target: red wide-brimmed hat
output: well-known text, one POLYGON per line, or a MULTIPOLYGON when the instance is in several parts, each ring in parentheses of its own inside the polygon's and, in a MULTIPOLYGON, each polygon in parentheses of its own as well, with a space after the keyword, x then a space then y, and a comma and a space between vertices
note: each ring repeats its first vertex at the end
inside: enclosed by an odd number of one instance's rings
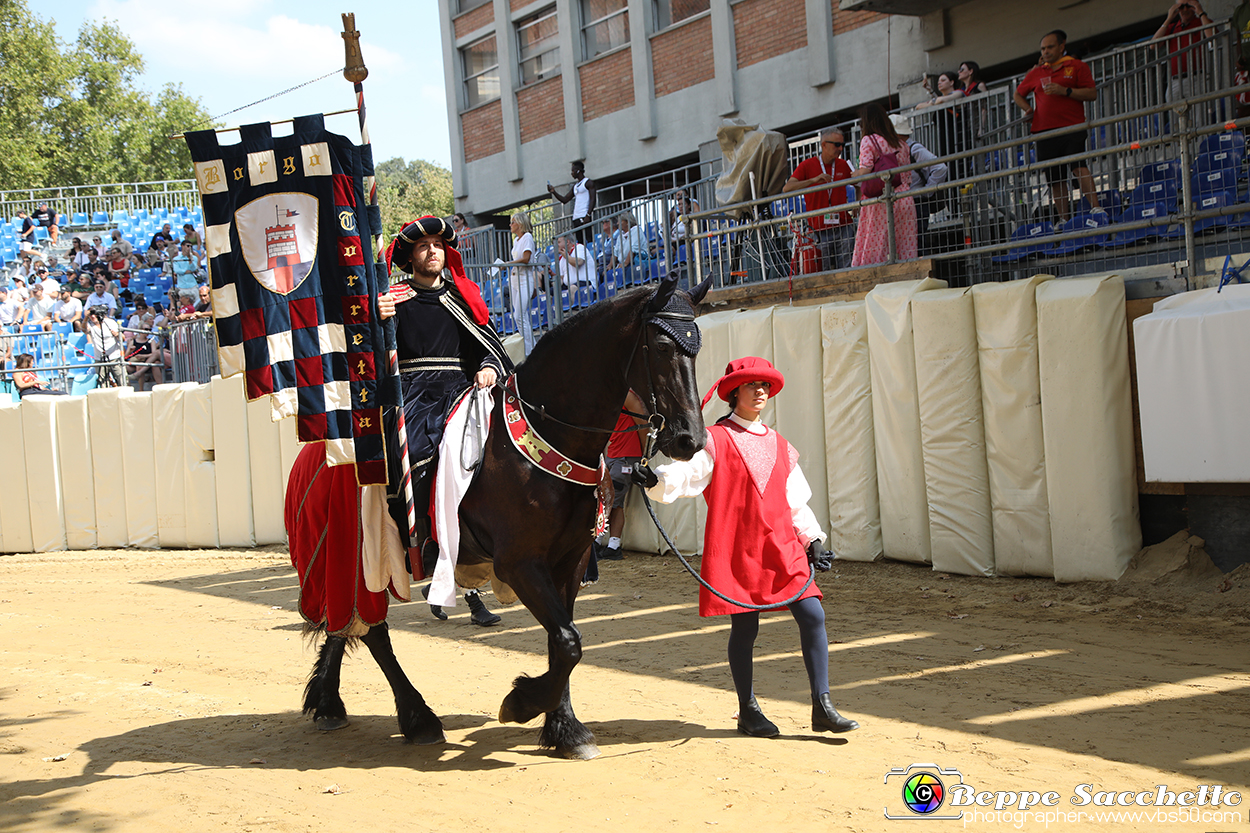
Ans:
POLYGON ((724 401, 728 402, 730 393, 747 382, 762 381, 770 383, 770 398, 776 396, 784 386, 784 376, 768 361, 759 357, 750 356, 730 361, 727 365, 724 374, 704 397, 702 403, 705 407, 714 392, 724 401))

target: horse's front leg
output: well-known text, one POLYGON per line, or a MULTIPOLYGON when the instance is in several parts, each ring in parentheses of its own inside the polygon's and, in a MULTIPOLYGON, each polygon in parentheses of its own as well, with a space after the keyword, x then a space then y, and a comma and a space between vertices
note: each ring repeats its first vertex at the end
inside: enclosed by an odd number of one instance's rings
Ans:
MULTIPOLYGON (((586 759, 598 755, 593 735, 574 715, 569 694, 569 677, 582 655, 581 634, 572 622, 572 600, 566 587, 563 595, 557 588, 547 564, 534 562, 530 564, 509 582, 522 601, 548 633, 548 671, 537 677, 520 676, 514 682, 514 687, 502 704, 499 717, 501 722, 526 723, 544 712, 548 716, 540 737, 540 745, 555 750, 566 757, 586 759)), ((573 596, 578 585, 573 581, 573 596)))
POLYGON ((341 729, 348 725, 344 704, 339 693, 341 667, 347 641, 344 636, 327 636, 306 686, 303 707, 303 714, 312 714, 316 728, 325 731, 341 729))
POLYGON ((384 622, 371 628, 362 639, 386 677, 394 693, 400 729, 406 740, 421 745, 441 743, 445 741, 443 727, 439 719, 428 706, 419 692, 413 687, 400 666, 394 654, 387 624, 384 622))

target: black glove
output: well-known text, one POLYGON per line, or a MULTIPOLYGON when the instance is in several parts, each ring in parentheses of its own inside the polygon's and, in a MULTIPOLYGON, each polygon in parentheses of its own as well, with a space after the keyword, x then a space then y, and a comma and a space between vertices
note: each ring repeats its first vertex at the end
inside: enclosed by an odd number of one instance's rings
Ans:
POLYGON ((645 490, 658 485, 658 478, 655 473, 651 470, 646 460, 641 458, 634 466, 631 473, 631 480, 645 490))
POLYGON ((815 539, 810 541, 807 549, 807 553, 809 562, 816 571, 823 572, 827 572, 832 568, 834 557, 832 553, 825 550, 821 541, 815 539))

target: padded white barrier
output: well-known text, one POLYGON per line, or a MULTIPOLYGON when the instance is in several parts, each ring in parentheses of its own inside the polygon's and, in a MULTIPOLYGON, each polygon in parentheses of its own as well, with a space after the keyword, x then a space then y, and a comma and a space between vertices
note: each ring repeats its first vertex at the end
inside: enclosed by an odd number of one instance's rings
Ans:
POLYGON ((1245 429, 1250 408, 1250 384, 1244 383, 1244 359, 1250 356, 1250 285, 1230 284, 1221 291, 1206 289, 1178 294, 1157 302, 1152 312, 1135 320, 1133 326, 1145 480, 1155 482, 1250 482, 1250 432, 1245 429))
POLYGON ((99 388, 89 392, 86 398, 91 444, 91 475, 94 491, 97 546, 101 548, 120 548, 129 545, 127 521, 124 457, 126 452, 133 451, 130 439, 122 434, 120 400, 126 388, 99 388))
POLYGON ((210 383, 211 399, 218 538, 222 547, 252 547, 256 542, 253 526, 253 509, 248 414, 244 392, 243 374, 226 379, 214 375, 210 383))
POLYGON ((219 546, 218 529, 218 516, 213 418, 212 386, 184 382, 184 447, 186 526, 187 547, 214 548, 219 546))
POLYGON ((947 286, 944 281, 926 278, 917 280, 878 285, 867 294, 866 303, 874 430, 884 556, 892 559, 931 564, 931 547, 916 382, 916 365, 910 300, 918 293, 947 286))
POLYGON ((1143 542, 1138 509, 1124 283, 1117 275, 1046 282, 1037 288, 1039 353, 1045 452, 1055 581, 1118 580, 1143 542))
POLYGON ((1037 343, 1036 288, 1051 276, 1040 275, 1018 281, 976 284, 973 290, 990 490, 996 572, 1005 575, 1053 576, 1054 566, 1051 546, 1037 343))
POLYGON ((993 538, 973 300, 970 288, 933 290, 916 295, 912 300, 918 397, 933 566, 934 570, 969 575, 994 575, 993 538))
POLYGON ((780 396, 772 403, 777 429, 800 454, 799 465, 812 491, 810 505, 822 530, 829 534, 829 503, 826 479, 824 401, 818 394, 823 388, 823 359, 820 339, 821 311, 817 306, 776 307, 773 317, 773 345, 775 364, 785 378, 786 384, 780 396))
MULTIPOLYGON (((57 463, 60 469, 59 478, 61 487, 66 545, 71 550, 95 549, 97 545, 94 477, 88 475, 87 467, 93 466, 87 401, 85 396, 63 396, 56 398, 57 463)), ((113 485, 116 490, 121 483, 113 485)))
MULTIPOLYGON (((830 525, 829 547, 841 560, 876 561, 883 552, 873 424, 871 381, 865 302, 827 304, 820 308, 824 382, 822 392, 825 414, 825 456, 830 525)), ((805 469, 809 481, 819 479, 815 472, 805 469)))
POLYGON ((120 430, 124 443, 122 464, 125 487, 125 514, 129 546, 145 548, 157 548, 161 546, 158 526, 158 482, 156 466, 156 439, 153 402, 154 394, 150 392, 138 393, 122 388, 122 394, 118 400, 120 430))
POLYGON ((283 514, 285 483, 280 445, 280 423, 274 423, 271 418, 271 409, 264 399, 246 403, 253 524, 256 543, 262 545, 286 543, 286 535, 283 514))
MULTIPOLYGON (((281 469, 281 480, 284 497, 290 472, 301 449, 296 430, 296 418, 285 418, 277 423, 281 469)), ((264 397, 262 401, 269 398, 264 397)))
POLYGON ((21 403, 0 402, 0 434, 7 446, 0 469, 0 551, 25 553, 34 550, 30 516, 28 482, 21 403))
POLYGON ((156 500, 159 543, 160 548, 186 548, 187 544, 184 405, 185 387, 180 384, 171 383, 154 386, 151 392, 153 443, 156 479, 156 500))
POLYGON ((63 502, 61 490, 59 452, 56 427, 56 405, 61 396, 28 395, 21 401, 21 410, 28 485, 28 501, 33 548, 36 552, 60 551, 67 549, 63 502))

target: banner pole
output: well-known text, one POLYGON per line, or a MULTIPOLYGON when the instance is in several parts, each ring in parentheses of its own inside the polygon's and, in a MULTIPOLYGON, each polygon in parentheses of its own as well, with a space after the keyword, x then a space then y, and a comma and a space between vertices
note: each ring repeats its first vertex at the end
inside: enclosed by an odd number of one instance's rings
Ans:
MULTIPOLYGON (((383 338, 386 350, 389 375, 394 379, 396 426, 395 436, 391 439, 399 453, 400 477, 397 492, 404 500, 407 520, 410 570, 414 576, 424 569, 420 556, 421 542, 416 540, 416 512, 412 488, 407 436, 402 395, 399 378, 396 331, 396 319, 392 317, 382 323, 383 338)), ((363 61, 359 40, 360 32, 355 28, 354 13, 342 13, 345 60, 344 77, 353 84, 362 145, 371 148, 362 82, 368 77, 368 70, 363 61)), ((365 177, 364 186, 370 207, 378 207, 376 176, 365 177)), ((374 237, 375 268, 385 262, 380 256, 383 237, 380 233, 374 237)), ((389 275, 384 275, 387 285, 389 290, 389 275)))

